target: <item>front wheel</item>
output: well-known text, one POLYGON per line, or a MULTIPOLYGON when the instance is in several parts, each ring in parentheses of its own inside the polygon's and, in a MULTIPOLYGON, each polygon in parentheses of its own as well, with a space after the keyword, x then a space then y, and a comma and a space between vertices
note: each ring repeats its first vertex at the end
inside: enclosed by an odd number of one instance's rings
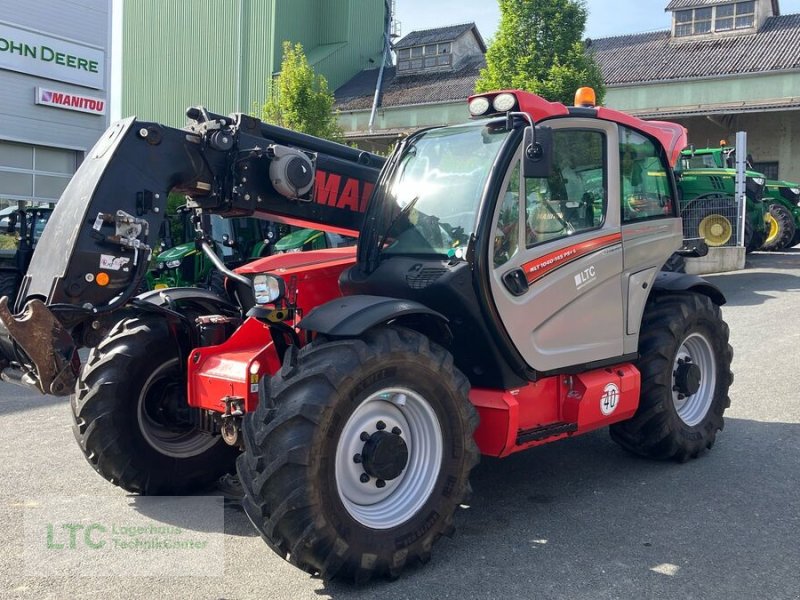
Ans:
POLYGON ((704 295, 688 292, 657 295, 648 301, 642 323, 639 345, 640 358, 637 365, 641 373, 641 394, 639 408, 631 419, 611 426, 610 432, 613 439, 629 451, 651 458, 684 460, 697 457, 701 452, 713 446, 717 432, 723 428, 723 413, 730 403, 728 391, 733 379, 731 371, 732 349, 728 342, 728 326, 722 319, 719 307, 704 295))
POLYGON ((121 321, 90 354, 71 400, 74 422, 73 431, 89 463, 104 478, 130 492, 152 495, 164 494, 179 495, 207 488, 221 476, 233 471, 237 452, 220 438, 195 429, 186 399, 186 383, 176 342, 172 339, 166 321, 155 317, 137 317, 121 321))
POLYGON ((469 382, 454 366, 450 354, 415 331, 397 327, 384 327, 366 333, 362 338, 313 343, 296 354, 296 363, 290 352, 282 370, 269 382, 269 392, 243 426, 246 451, 236 462, 245 493, 244 509, 271 549, 300 568, 328 579, 336 576, 361 582, 373 576, 396 576, 411 561, 428 561, 431 547, 441 536, 452 533, 454 512, 467 494, 469 473, 479 458, 473 435, 478 415, 468 399, 469 382))
POLYGON ((796 227, 793 216, 785 206, 778 204, 769 205, 770 229, 762 248, 768 251, 779 251, 790 246, 793 239, 796 233, 796 227))

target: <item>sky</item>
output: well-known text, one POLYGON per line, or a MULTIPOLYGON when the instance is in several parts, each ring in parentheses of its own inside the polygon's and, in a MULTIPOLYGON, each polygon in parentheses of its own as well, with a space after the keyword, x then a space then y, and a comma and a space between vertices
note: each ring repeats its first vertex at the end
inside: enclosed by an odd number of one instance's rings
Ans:
MULTIPOLYGON (((485 40, 491 38, 499 22, 499 9, 495 0, 396 0, 397 19, 401 22, 401 31, 403 35, 416 30, 474 21, 485 40)), ((663 12, 670 0, 587 0, 589 15, 585 37, 597 38, 670 28, 670 14, 663 12)), ((780 0, 781 14, 800 13, 800 0, 780 0)))

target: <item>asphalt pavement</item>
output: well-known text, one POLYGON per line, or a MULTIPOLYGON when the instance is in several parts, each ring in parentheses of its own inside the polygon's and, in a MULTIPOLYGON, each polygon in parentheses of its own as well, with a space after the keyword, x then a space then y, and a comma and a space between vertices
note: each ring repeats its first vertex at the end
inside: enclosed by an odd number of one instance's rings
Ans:
MULTIPOLYGON (((224 508, 224 528, 194 534, 221 537, 215 564, 192 576, 169 576, 152 554, 134 560, 149 560, 150 575, 120 575, 118 571, 99 572, 89 552, 83 554, 84 573, 49 574, 47 554, 31 557, 25 513, 45 500, 81 497, 85 510, 116 511, 109 519, 124 519, 136 509, 137 500, 101 479, 86 462, 72 435, 67 399, 38 396, 9 384, 0 384, 0 598, 146 598, 391 599, 490 598, 639 599, 649 598, 718 599, 800 599, 800 393, 795 379, 800 345, 800 248, 779 253, 751 255, 745 271, 707 277, 729 296, 723 314, 731 329, 735 378, 725 427, 711 453, 683 464, 659 463, 633 457, 615 445, 604 430, 537 448, 504 460, 484 459, 473 473, 474 498, 458 515, 456 535, 437 544, 430 564, 408 570, 395 582, 378 581, 361 588, 311 578, 275 556, 255 533, 243 513, 231 506, 224 508)), ((159 518, 162 525, 174 525, 167 516, 159 518)))

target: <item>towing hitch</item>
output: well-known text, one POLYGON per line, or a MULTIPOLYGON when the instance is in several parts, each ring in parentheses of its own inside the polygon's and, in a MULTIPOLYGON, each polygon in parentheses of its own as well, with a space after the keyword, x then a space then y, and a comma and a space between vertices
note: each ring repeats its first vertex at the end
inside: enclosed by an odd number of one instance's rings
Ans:
MULTIPOLYGON (((41 300, 33 299, 27 302, 21 314, 15 315, 10 312, 7 297, 1 297, 0 302, 0 322, 5 331, 0 330, 0 335, 7 335, 12 343, 26 355, 31 364, 10 366, 5 364, 1 375, 3 379, 34 387, 44 394, 62 396, 71 394, 74 389, 80 369, 80 361, 74 341, 70 334, 41 300)), ((12 361, 12 357, 6 357, 5 363, 12 361)))

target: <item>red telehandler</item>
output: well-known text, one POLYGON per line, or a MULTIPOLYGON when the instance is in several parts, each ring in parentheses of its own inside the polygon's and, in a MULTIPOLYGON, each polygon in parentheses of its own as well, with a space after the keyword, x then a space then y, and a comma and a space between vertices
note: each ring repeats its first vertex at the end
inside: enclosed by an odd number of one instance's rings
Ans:
POLYGON ((71 395, 75 435, 93 469, 112 483, 139 494, 181 494, 202 490, 235 468, 244 488, 244 509, 270 548, 305 571, 361 581, 374 576, 397 576, 409 562, 426 561, 436 540, 453 532, 453 516, 469 490, 469 473, 481 454, 498 457, 610 425, 612 438, 633 453, 657 459, 688 460, 712 447, 729 401, 732 351, 721 312, 723 293, 699 277, 659 270, 683 241, 672 168, 686 140, 682 126, 642 120, 581 100, 572 108, 512 89, 469 98, 470 123, 422 130, 402 141, 389 159, 262 123, 246 115, 219 116, 197 107, 186 111, 191 125, 179 130, 130 118, 112 125, 88 156, 59 201, 34 254, 14 308, 0 299, 2 377, 52 395, 71 395), (165 289, 137 295, 171 192, 182 192, 196 212, 257 217, 359 236, 359 247, 276 255, 231 271, 217 258, 201 230, 196 243, 227 277, 225 297, 199 289, 165 289), (77 349, 92 349, 82 366, 77 349))

